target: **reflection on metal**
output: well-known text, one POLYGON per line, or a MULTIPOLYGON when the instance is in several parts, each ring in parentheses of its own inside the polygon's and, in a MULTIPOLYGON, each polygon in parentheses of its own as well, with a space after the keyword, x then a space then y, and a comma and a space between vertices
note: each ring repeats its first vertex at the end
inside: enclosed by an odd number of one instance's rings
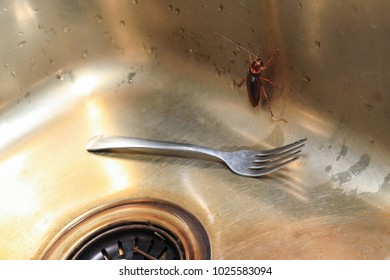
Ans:
POLYGON ((26 164, 28 161, 29 154, 25 153, 23 154, 17 154, 0 163, 0 176, 2 180, 2 186, 1 188, 2 194, 0 198, 0 213, 2 218, 5 219, 9 218, 7 214, 11 213, 16 216, 22 217, 25 215, 38 210, 40 201, 37 193, 33 193, 35 188, 34 184, 40 183, 35 180, 23 181, 23 173, 26 168, 26 164))
POLYGON ((0 48, 0 136, 0 259, 32 259, 70 222, 91 209, 121 200, 145 197, 174 203, 197 217, 208 233, 213 259, 390 259, 390 132, 388 124, 390 119, 390 55, 389 1, 342 1, 329 0, 307 1, 228 1, 221 10, 218 4, 171 0, 169 5, 162 1, 76 1, 4 0, 0 9, 0 31, 3 36, 0 48), (258 179, 238 177, 223 167, 210 162, 142 155, 114 155, 98 157, 85 152, 85 143, 97 134, 119 135, 196 144, 224 150, 273 148, 306 137, 308 141, 301 159, 277 173, 258 179), (266 106, 251 108, 244 89, 232 89, 231 85, 243 78, 249 66, 248 55, 210 31, 214 30, 245 47, 251 46, 263 58, 279 49, 279 55, 263 75, 283 85, 281 89, 267 88, 273 111, 288 120, 287 124, 270 121, 266 106))
POLYGON ((81 77, 75 81, 71 88, 71 93, 75 94, 76 95, 80 95, 82 96, 90 94, 92 90, 96 87, 98 80, 98 78, 91 76, 84 76, 82 77, 81 77))
MULTIPOLYGON (((34 22, 32 19, 36 19, 37 11, 38 10, 34 10, 29 2, 30 1, 15 1, 13 7, 9 10, 14 11, 15 11, 15 15, 18 22, 20 26, 24 26, 30 24, 34 22)), ((8 8, 7 11, 9 11, 8 8)), ((7 8, 2 8, 5 9, 7 8)))

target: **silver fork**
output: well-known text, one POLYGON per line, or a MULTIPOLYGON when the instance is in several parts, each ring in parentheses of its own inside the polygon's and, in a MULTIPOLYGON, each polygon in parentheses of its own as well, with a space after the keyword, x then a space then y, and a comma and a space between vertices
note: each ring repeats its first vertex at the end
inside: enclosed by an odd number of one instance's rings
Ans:
POLYGON ((296 160, 299 158, 299 154, 307 139, 305 138, 284 146, 278 148, 267 150, 239 150, 231 152, 222 151, 205 147, 188 144, 151 140, 138 138, 115 136, 107 136, 101 135, 93 138, 89 141, 86 147, 87 151, 92 152, 132 152, 173 156, 188 157, 217 161, 225 164, 235 173, 244 176, 253 177, 257 177, 265 175, 275 171, 296 160))

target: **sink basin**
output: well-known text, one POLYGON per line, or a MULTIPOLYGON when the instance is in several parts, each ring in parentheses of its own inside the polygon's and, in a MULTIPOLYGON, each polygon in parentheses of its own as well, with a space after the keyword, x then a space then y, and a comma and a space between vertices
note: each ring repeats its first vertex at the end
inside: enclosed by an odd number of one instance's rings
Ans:
POLYGON ((0 97, 0 259, 39 259, 44 257, 61 232, 95 209, 122 201, 155 200, 176 206, 197 219, 207 235, 211 259, 390 259, 390 64, 388 53, 390 48, 389 3, 385 1, 277 1, 228 1, 219 2, 173 1, 58 1, 2 1, 0 12, 2 39, 0 54, 2 65, 0 97), (221 164, 198 160, 135 154, 90 154, 85 149, 88 140, 99 134, 129 136, 187 143, 223 149, 253 148, 264 149, 273 148, 307 137, 308 141, 300 159, 275 173, 259 178, 246 178, 234 174, 221 164), (264 102, 255 107, 250 104, 245 87, 236 86, 245 76, 251 60, 261 57, 264 61, 277 53, 262 75, 280 85, 276 88, 264 83, 274 114, 284 118, 289 122, 273 121, 264 102))

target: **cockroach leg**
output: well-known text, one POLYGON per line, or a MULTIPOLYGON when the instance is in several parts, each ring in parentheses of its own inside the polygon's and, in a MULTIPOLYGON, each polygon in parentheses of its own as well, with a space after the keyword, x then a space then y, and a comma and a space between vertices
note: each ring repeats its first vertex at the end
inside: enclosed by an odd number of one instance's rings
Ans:
POLYGON ((277 88, 282 88, 282 86, 268 79, 269 78, 260 77, 260 79, 268 83, 277 88))
POLYGON ((245 81, 246 83, 247 78, 245 78, 239 83, 237 83, 237 82, 233 80, 234 86, 236 86, 240 88, 244 83, 245 81))
POLYGON ((266 101, 267 106, 270 113, 272 119, 276 119, 278 121, 285 121, 283 122, 287 123, 287 119, 286 121, 285 119, 274 115, 272 111, 270 103, 266 92, 263 86, 261 85, 260 87, 261 91, 263 94, 266 101))

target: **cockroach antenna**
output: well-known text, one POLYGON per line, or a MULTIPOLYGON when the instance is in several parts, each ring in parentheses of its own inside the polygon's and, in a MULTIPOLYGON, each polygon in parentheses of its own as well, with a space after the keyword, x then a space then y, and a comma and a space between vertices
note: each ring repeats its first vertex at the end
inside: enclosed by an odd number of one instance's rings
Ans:
POLYGON ((207 28, 205 29, 211 32, 225 40, 231 43, 242 50, 246 52, 250 55, 255 56, 253 57, 258 58, 258 55, 255 54, 249 50, 243 47, 239 44, 230 39, 223 35, 211 29, 207 28))

